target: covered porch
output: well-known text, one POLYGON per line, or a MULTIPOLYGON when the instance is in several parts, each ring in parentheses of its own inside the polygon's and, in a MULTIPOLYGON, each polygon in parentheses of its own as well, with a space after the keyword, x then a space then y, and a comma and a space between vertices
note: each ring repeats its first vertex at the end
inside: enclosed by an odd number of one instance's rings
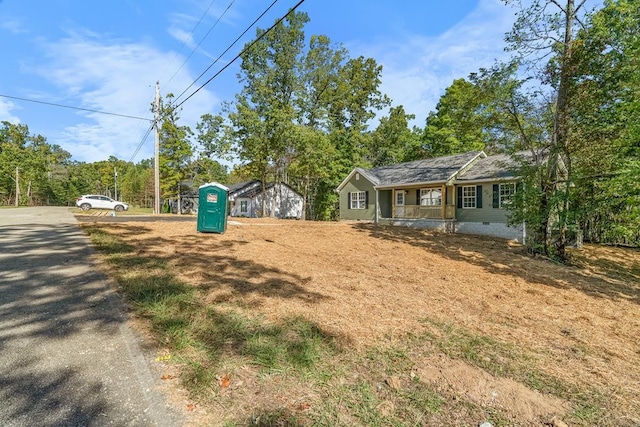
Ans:
POLYGON ((430 220, 452 220, 456 218, 455 192, 454 186, 441 185, 439 186, 429 186, 394 188, 377 189, 378 195, 377 199, 379 204, 377 211, 380 213, 380 219, 430 220))

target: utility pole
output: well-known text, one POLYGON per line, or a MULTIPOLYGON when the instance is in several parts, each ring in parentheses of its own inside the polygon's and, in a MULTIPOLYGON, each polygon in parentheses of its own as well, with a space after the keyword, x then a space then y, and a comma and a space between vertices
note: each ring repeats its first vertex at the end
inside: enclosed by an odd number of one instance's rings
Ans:
POLYGON ((19 168, 20 167, 16 166, 15 175, 16 189, 15 206, 18 207, 19 205, 20 188, 19 187, 19 168))
POLYGON ((160 189, 159 166, 159 120, 160 98, 160 94, 159 81, 157 81, 156 84, 155 112, 154 117, 155 136, 154 165, 154 185, 155 189, 154 198, 154 214, 160 214, 160 189))

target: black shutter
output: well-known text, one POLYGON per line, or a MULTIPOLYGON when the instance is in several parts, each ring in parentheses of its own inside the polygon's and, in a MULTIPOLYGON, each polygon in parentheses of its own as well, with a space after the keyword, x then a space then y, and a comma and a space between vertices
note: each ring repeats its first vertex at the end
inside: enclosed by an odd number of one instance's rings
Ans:
POLYGON ((420 191, 421 193, 420 189, 416 189, 416 205, 420 206, 421 205, 420 196, 420 191))
POLYGON ((480 209, 481 207, 482 209, 482 185, 478 185, 476 188, 476 208, 480 209))
POLYGON ((462 202, 462 198, 463 190, 462 186, 458 186, 457 189, 457 208, 461 208, 463 207, 462 202))
POLYGON ((493 187, 493 208, 499 208, 499 184, 494 184, 493 187))
POLYGON ((352 196, 351 192, 349 192, 347 193, 348 197, 347 209, 351 209, 351 194, 352 196))
POLYGON ((368 209, 369 201, 369 192, 367 191, 365 191, 365 209, 368 209))

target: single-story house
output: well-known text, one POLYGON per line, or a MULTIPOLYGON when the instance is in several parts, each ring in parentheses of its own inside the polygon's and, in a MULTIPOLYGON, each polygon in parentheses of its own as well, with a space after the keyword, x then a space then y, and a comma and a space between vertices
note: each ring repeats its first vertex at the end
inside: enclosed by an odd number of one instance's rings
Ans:
POLYGON ((514 172, 517 162, 508 155, 487 156, 483 151, 477 151, 368 169, 354 168, 336 189, 340 196, 340 220, 363 220, 381 224, 400 225, 454 232, 486 235, 523 241, 526 233, 525 226, 507 226, 508 201, 515 192, 518 179, 514 172))
POLYGON ((273 216, 277 218, 291 218, 300 219, 302 216, 303 202, 303 196, 288 185, 282 182, 276 183, 271 182, 266 184, 266 212, 262 212, 262 208, 263 192, 261 180, 251 180, 253 181, 242 182, 229 186, 229 200, 230 216, 237 217, 248 217, 252 218, 273 216))

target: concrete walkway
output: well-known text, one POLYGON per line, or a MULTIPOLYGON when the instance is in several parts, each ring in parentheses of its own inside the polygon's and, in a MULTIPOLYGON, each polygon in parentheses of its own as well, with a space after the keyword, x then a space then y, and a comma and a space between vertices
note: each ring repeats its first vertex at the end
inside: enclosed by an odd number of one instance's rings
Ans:
POLYGON ((181 426, 184 422, 184 414, 167 406, 160 388, 160 374, 151 354, 141 351, 140 342, 127 324, 123 306, 104 275, 96 269, 88 241, 68 208, 33 208, 0 209, 0 425, 4 427, 103 426, 181 426))

